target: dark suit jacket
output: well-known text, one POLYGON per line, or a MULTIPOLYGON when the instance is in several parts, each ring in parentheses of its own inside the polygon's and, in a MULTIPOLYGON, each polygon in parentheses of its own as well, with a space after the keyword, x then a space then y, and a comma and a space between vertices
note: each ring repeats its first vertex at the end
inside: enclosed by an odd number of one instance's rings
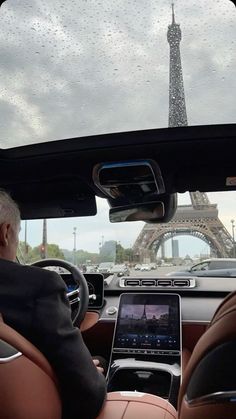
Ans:
POLYGON ((90 353, 84 343, 79 329, 73 326, 71 319, 70 307, 66 295, 66 286, 61 277, 55 272, 35 267, 21 265, 17 263, 0 259, 0 311, 6 324, 12 327, 29 340, 43 353, 53 367, 58 378, 62 393, 64 417, 68 418, 85 419, 95 418, 100 410, 106 394, 106 385, 104 377, 94 366, 90 353))

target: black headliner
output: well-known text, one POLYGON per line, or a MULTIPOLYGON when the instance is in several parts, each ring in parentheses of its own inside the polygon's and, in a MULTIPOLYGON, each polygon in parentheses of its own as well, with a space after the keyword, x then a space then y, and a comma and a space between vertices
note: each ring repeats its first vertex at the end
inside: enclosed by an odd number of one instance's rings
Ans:
POLYGON ((227 190, 231 190, 236 188, 226 186, 226 176, 236 176, 236 163, 235 159, 236 145, 236 124, 231 125, 223 125, 170 128, 93 136, 85 138, 77 138, 46 143, 24 146, 0 151, 0 186, 11 192, 13 196, 20 204, 23 214, 23 218, 34 218, 33 214, 28 211, 29 206, 34 205, 35 218, 45 217, 60 216, 56 211, 54 216, 51 206, 55 209, 55 202, 60 205, 65 200, 69 207, 73 201, 78 207, 78 212, 74 214, 61 214, 61 216, 82 215, 93 215, 96 211, 93 205, 95 195, 102 196, 101 192, 97 190, 92 180, 92 170, 94 165, 102 162, 149 158, 156 160, 160 167, 168 193, 200 190, 204 192, 227 190), (40 214, 40 207, 45 210, 40 214))

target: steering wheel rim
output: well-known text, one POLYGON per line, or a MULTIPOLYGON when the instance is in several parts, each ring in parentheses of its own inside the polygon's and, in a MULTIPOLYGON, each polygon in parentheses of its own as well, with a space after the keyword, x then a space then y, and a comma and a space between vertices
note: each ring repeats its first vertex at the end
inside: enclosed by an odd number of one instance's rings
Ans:
POLYGON ((84 276, 80 270, 76 266, 69 262, 64 260, 51 258, 46 258, 32 263, 31 266, 42 267, 40 268, 51 266, 56 266, 64 268, 70 272, 73 278, 74 282, 78 285, 79 289, 79 299, 78 297, 79 305, 78 310, 76 310, 76 314, 74 316, 72 310, 72 321, 74 325, 75 321, 77 326, 80 326, 84 318, 88 308, 89 300, 89 292, 86 280, 84 276))

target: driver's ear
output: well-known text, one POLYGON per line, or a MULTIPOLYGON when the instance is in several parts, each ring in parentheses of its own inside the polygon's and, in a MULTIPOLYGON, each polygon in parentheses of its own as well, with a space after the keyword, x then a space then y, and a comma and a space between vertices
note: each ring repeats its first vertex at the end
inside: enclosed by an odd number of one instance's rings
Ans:
POLYGON ((5 222, 0 225, 0 246, 4 247, 8 246, 9 240, 9 234, 10 224, 5 222))

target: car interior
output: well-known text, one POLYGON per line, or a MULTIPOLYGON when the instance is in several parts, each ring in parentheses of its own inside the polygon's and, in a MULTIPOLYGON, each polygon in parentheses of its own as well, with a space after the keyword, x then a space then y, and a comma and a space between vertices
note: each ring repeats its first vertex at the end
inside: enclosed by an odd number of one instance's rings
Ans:
MULTIPOLYGON (((1 36, 0 40, 1 68, 0 74, 1 100, 0 187, 9 192, 20 208, 22 220, 20 241, 25 245, 25 261, 19 256, 18 263, 27 263, 44 268, 55 268, 66 283, 74 326, 80 328, 84 340, 92 355, 99 354, 108 361, 107 382, 108 395, 98 419, 162 419, 236 418, 236 273, 216 276, 168 275, 173 270, 183 271, 190 254, 193 265, 209 258, 235 258, 234 220, 235 214, 236 183, 235 68, 235 2, 230 0, 177 1, 173 3, 162 0, 147 2, 69 1, 54 0, 50 2, 6 0, 0 2, 1 36), (71 248, 70 257, 47 253, 45 248, 51 240, 62 249, 71 248), (195 261, 193 255, 201 252, 194 241, 202 242, 205 256, 195 261), (27 260, 28 246, 41 248, 35 257, 27 260), (98 265, 113 261, 112 272, 100 270, 98 265), (84 250, 84 259, 77 259, 79 249, 84 250), (64 244, 59 236, 60 228, 64 235, 64 244), (124 271, 114 269, 116 265, 124 266, 124 271), (106 253, 110 245, 113 258, 106 253)), ((4 419, 61 419, 61 404, 56 375, 41 352, 16 331, 0 320, 0 417, 4 419)))

